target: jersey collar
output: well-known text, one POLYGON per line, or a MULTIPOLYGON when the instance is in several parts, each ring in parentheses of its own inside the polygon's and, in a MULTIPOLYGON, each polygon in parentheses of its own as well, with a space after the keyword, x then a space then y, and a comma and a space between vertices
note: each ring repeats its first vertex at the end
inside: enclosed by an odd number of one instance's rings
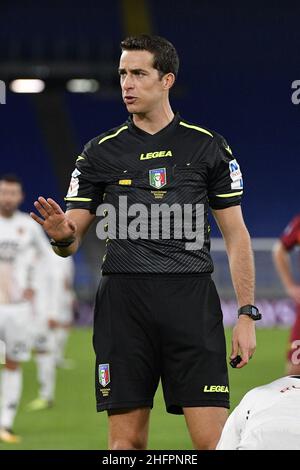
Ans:
POLYGON ((166 126, 154 134, 151 134, 145 131, 134 124, 133 119, 131 114, 126 122, 126 123, 131 131, 138 135, 146 137, 151 139, 152 138, 163 135, 167 134, 177 126, 181 118, 178 112, 176 112, 172 121, 166 126))

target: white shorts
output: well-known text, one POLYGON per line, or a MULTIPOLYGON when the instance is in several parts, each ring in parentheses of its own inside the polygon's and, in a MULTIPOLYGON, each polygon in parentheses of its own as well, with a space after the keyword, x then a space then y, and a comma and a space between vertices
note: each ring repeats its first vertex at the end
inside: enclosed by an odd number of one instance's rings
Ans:
POLYGON ((6 357, 11 360, 17 362, 22 362, 30 360, 30 351, 31 347, 30 338, 30 327, 32 323, 31 303, 25 302, 27 303, 4 305, 0 305, 0 339, 3 343, 6 357))
POLYGON ((67 306, 64 307, 62 304, 62 307, 57 313, 54 319, 56 320, 64 326, 71 326, 74 320, 74 318, 73 309, 67 306))
POLYGON ((47 290, 45 285, 40 285, 36 291, 34 299, 34 316, 35 318, 32 339, 33 337, 33 349, 39 352, 50 352, 54 346, 52 338, 52 331, 48 326, 48 319, 52 319, 60 323, 63 328, 73 324, 73 317, 72 298, 67 294, 62 293, 60 294, 56 293, 55 299, 49 299, 47 290))
POLYGON ((55 340, 53 330, 49 328, 48 324, 48 320, 45 318, 39 318, 35 320, 35 323, 31 333, 32 343, 32 347, 35 352, 45 353, 54 352, 55 346, 55 340))

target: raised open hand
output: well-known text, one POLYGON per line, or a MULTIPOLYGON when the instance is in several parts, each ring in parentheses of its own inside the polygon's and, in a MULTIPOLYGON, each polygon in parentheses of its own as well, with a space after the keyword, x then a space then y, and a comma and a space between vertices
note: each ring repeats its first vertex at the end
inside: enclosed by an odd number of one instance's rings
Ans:
POLYGON ((56 241, 63 241, 72 239, 75 237, 77 228, 75 223, 68 218, 61 208, 53 199, 49 198, 47 200, 43 197, 39 197, 37 201, 34 202, 34 205, 42 217, 37 216, 35 213, 31 212, 30 215, 35 221, 41 225, 50 238, 54 239, 56 241))

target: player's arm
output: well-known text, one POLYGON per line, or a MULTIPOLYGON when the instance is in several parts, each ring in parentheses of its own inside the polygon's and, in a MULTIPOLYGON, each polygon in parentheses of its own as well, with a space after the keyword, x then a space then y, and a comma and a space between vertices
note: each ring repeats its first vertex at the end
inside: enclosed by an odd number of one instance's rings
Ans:
POLYGON ((300 303, 300 286, 296 282, 293 276, 292 272, 290 256, 288 251, 280 240, 274 245, 273 252, 273 259, 278 273, 287 293, 295 302, 300 303))
MULTIPOLYGON (((254 262, 250 236, 244 222, 240 205, 224 208, 226 209, 213 210, 213 214, 223 236, 228 256, 231 275, 239 307, 250 304, 254 305, 254 297, 255 275, 254 262)), ((249 316, 241 314, 233 331, 231 358, 235 358, 240 351, 242 358, 242 362, 236 367, 240 368, 247 364, 250 358, 254 353, 256 346, 255 323, 249 316)))
POLYGON ((285 230, 280 240, 277 241, 273 249, 273 258, 275 266, 284 287, 287 293, 296 303, 300 303, 300 287, 294 278, 292 271, 290 255, 289 253, 292 248, 299 243, 300 227, 300 217, 295 217, 285 230))
POLYGON ((30 214, 35 221, 40 224, 51 239, 60 244, 64 244, 67 246, 55 246, 53 247, 56 254, 63 257, 69 256, 75 253, 78 249, 84 236, 96 216, 85 209, 71 209, 64 213, 60 206, 51 198, 46 199, 43 197, 39 197, 37 202, 35 201, 34 205, 41 217, 37 216, 34 212, 30 214))
POLYGON ((19 256, 16 257, 15 264, 15 272, 18 284, 22 290, 23 294, 23 299, 29 301, 33 300, 35 292, 34 277, 34 273, 36 261, 36 254, 33 247, 31 245, 27 245, 19 252, 19 256))

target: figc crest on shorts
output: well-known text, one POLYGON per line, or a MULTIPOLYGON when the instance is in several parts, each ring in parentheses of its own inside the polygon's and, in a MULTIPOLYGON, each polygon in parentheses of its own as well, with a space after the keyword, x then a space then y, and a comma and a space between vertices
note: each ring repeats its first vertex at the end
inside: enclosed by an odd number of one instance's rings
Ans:
POLYGON ((99 367, 99 381, 102 386, 105 387, 110 383, 110 369, 109 364, 100 364, 99 367))
POLYGON ((157 169, 153 169, 149 170, 149 182, 151 186, 157 189, 159 189, 164 186, 165 186, 167 182, 166 179, 166 168, 161 168, 157 169))

